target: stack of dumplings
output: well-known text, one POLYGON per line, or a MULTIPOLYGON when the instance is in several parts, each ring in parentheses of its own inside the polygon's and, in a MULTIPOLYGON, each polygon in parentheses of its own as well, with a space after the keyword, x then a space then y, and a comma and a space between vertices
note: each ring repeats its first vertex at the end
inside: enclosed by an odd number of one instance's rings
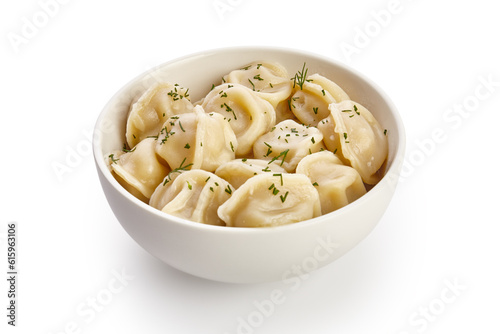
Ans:
POLYGON ((318 74, 307 75, 306 63, 291 79, 286 69, 278 63, 257 61, 225 74, 218 86, 214 85, 202 100, 192 103, 189 89, 170 82, 157 82, 132 103, 129 111, 123 148, 109 153, 108 160, 110 171, 119 183, 134 196, 158 210, 177 217, 204 224, 233 227, 272 227, 308 220, 337 210, 360 198, 383 177, 382 167, 388 156, 387 130, 383 129, 368 109, 351 99, 343 89, 330 79, 318 74))

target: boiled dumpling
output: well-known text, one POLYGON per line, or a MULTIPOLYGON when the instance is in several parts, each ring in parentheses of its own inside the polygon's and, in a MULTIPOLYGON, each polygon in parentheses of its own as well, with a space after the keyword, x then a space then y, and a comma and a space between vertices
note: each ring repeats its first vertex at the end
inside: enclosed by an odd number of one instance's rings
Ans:
POLYGON ((226 83, 236 83, 241 84, 256 92, 257 95, 271 103, 275 109, 279 103, 287 99, 291 93, 292 89, 292 83, 289 77, 287 70, 279 64, 275 63, 257 61, 249 64, 240 69, 231 71, 230 73, 223 78, 226 83))
POLYGON ((239 84, 231 84, 227 83, 213 88, 203 101, 202 105, 205 111, 209 113, 217 113, 222 115, 232 128, 238 140, 238 147, 236 150, 236 157, 244 157, 251 153, 253 144, 258 137, 270 130, 275 123, 276 117, 275 111, 271 104, 258 96, 251 90, 246 87, 239 84))
POLYGON ((348 164, 358 171, 365 183, 370 184, 375 184, 381 179, 382 175, 378 172, 386 159, 388 154, 388 143, 386 135, 380 124, 366 108, 360 104, 350 100, 346 100, 339 103, 330 104, 331 116, 328 123, 331 128, 333 123, 334 140, 329 144, 338 145, 337 147, 327 147, 333 151, 338 150, 337 153, 346 164, 348 164))
POLYGON ((212 225, 224 226, 226 224, 217 216, 217 210, 219 206, 229 199, 233 190, 232 186, 226 181, 212 173, 198 169, 191 169, 193 170, 174 172, 170 173, 161 184, 159 184, 152 196, 149 204, 154 207, 166 213, 196 222, 212 225))
POLYGON ((250 178, 256 175, 264 173, 285 173, 286 171, 284 168, 280 167, 278 161, 273 162, 259 159, 237 159, 228 162, 220 166, 215 172, 215 174, 221 177, 230 183, 233 187, 238 188, 250 178))
POLYGON ((132 105, 128 116, 126 130, 126 137, 129 147, 133 147, 142 140, 149 136, 156 136, 162 127, 164 122, 171 116, 192 111, 193 107, 190 101, 188 90, 175 84, 159 82, 152 86, 132 105))
POLYGON ((349 99, 348 95, 337 85, 330 80, 318 74, 313 74, 307 78, 301 87, 297 86, 295 87, 294 92, 289 101, 292 113, 304 124, 309 125, 316 126, 319 121, 327 117, 330 113, 328 108, 329 104, 349 99))
POLYGON ((320 86, 334 98, 337 103, 344 100, 349 100, 350 98, 348 95, 341 87, 331 80, 317 73, 316 74, 310 75, 307 79, 308 82, 316 84, 320 86))
POLYGON ((326 149, 322 143, 323 135, 316 127, 308 127, 291 120, 286 120, 279 123, 269 132, 258 138, 254 145, 254 154, 255 158, 276 161, 289 172, 293 172, 301 159, 307 155, 326 149))
POLYGON ((155 152, 156 140, 153 138, 146 138, 138 144, 130 151, 119 155, 115 153, 110 157, 110 168, 116 179, 121 185, 135 196, 145 202, 149 199, 157 186, 171 170, 168 167, 160 162, 155 152))
POLYGON ((342 207, 350 203, 359 198, 366 193, 366 189, 358 172, 353 168, 342 164, 341 160, 330 151, 323 151, 307 156, 300 161, 295 172, 308 176, 312 183, 318 191, 321 203, 322 214, 326 214, 342 207))
POLYGON ((203 169, 212 172, 216 170, 220 165, 231 160, 235 159, 235 153, 238 147, 238 142, 232 128, 222 115, 215 113, 206 114, 201 106, 195 106, 193 112, 170 117, 165 123, 159 134, 158 140, 156 146, 156 151, 159 156, 165 160, 172 169, 177 168, 182 162, 186 165, 191 165, 191 169, 203 169))
POLYGON ((321 215, 321 206, 318 192, 305 175, 299 174, 275 173, 264 173, 251 178, 233 192, 232 196, 218 209, 218 215, 228 226, 239 227, 269 227, 289 224, 313 218, 321 215))

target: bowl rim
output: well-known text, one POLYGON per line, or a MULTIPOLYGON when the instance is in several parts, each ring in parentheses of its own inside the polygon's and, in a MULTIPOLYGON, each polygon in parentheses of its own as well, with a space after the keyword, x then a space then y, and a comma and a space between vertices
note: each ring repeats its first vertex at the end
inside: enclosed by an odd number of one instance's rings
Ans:
POLYGON ((392 183, 388 186, 396 187, 406 147, 406 137, 404 124, 398 110, 392 100, 380 86, 365 75, 348 65, 340 61, 314 52, 291 48, 268 46, 235 46, 209 49, 177 57, 153 67, 141 73, 123 85, 108 101, 102 109, 95 123, 92 142, 93 152, 96 167, 109 184, 132 205, 135 205, 167 223, 179 224, 187 228, 225 233, 266 234, 302 228, 323 223, 325 219, 334 220, 336 216, 342 216, 355 209, 364 202, 368 201, 382 191, 382 186, 386 183, 392 183), (329 63, 341 68, 350 74, 358 77, 372 87, 388 105, 395 122, 398 136, 396 140, 393 160, 380 181, 364 195, 355 201, 341 208, 327 214, 306 220, 290 224, 268 227, 237 227, 217 226, 195 222, 168 214, 156 209, 136 198, 118 183, 109 170, 102 153, 102 137, 100 131, 103 121, 113 101, 119 96, 131 85, 153 71, 175 63, 183 61, 191 58, 202 57, 220 53, 248 52, 246 51, 271 52, 278 52, 314 58, 322 62, 329 63), (388 179, 393 175, 397 177, 396 181, 388 179))

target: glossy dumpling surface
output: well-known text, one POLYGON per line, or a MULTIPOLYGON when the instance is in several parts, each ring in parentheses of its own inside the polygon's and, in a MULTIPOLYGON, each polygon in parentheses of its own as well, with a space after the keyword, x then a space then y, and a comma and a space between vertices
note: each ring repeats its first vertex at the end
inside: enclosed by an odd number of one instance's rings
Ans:
POLYGON ((188 90, 175 84, 159 82, 149 88, 132 106, 128 116, 126 130, 126 137, 128 145, 132 148, 142 140, 150 136, 156 136, 162 127, 165 121, 171 116, 192 111, 193 107, 189 99, 189 95, 188 90))
POLYGON ((215 172, 215 174, 223 178, 236 188, 238 188, 250 178, 256 175, 266 173, 284 173, 287 171, 280 166, 278 161, 271 162, 271 161, 259 159, 235 159, 220 166, 215 172))
POLYGON ((332 81, 318 74, 310 75, 301 87, 297 86, 294 88, 294 92, 289 101, 290 109, 300 122, 306 125, 316 126, 319 121, 327 117, 330 113, 329 108, 328 108, 331 103, 338 102, 349 98, 347 94, 336 84, 332 81))
POLYGON ((323 151, 307 156, 300 161, 295 172, 307 175, 318 191, 321 203, 322 214, 326 214, 342 207, 350 203, 359 198, 367 192, 359 174, 354 168, 343 165, 341 160, 330 151, 323 151))
POLYGON ((138 144, 129 152, 110 157, 110 168, 119 182, 124 187, 135 196, 146 202, 151 196, 157 186, 170 171, 169 167, 161 163, 155 152, 156 140, 153 138, 146 138, 138 144))
POLYGON ((322 142, 323 134, 316 127, 308 127, 291 120, 286 120, 279 123, 269 132, 258 138, 254 145, 253 149, 255 158, 276 161, 289 172, 293 172, 301 159, 307 155, 317 152, 325 148, 322 142))
POLYGON ((154 207, 166 213, 196 222, 212 225, 224 226, 226 224, 217 216, 217 210, 221 204, 230 198, 233 191, 232 187, 229 183, 212 173, 198 169, 194 169, 186 171, 175 172, 168 176, 156 189, 150 200, 149 204, 154 207))
POLYGON ((289 174, 285 173, 279 174, 264 173, 251 178, 234 191, 232 195, 218 210, 219 217, 229 226, 238 227, 269 227, 289 224, 313 218, 321 215, 321 206, 318 193, 307 176, 300 174, 289 174))
POLYGON ((163 128, 160 131, 156 147, 156 151, 160 157, 164 159, 173 170, 182 164, 189 165, 193 169, 203 169, 212 172, 216 170, 220 165, 231 160, 235 159, 235 153, 238 147, 238 142, 232 128, 222 115, 215 113, 206 114, 201 106, 195 106, 193 112, 170 117, 164 124, 163 128))
POLYGON ((271 103, 274 108, 282 101, 286 100, 290 96, 292 89, 292 83, 286 69, 279 64, 270 62, 256 61, 245 66, 240 69, 234 70, 224 77, 224 81, 228 83, 236 83, 241 84, 254 91, 257 95, 271 103))
POLYGON ((232 128, 238 140, 238 146, 236 153, 236 157, 245 157, 252 152, 252 147, 256 139, 263 134, 269 131, 275 123, 276 119, 275 111, 270 103, 256 95, 253 91, 242 85, 236 83, 232 84, 227 83, 213 88, 203 101, 202 105, 206 113, 220 113, 232 128))
POLYGON ((373 116, 370 111, 360 104, 350 100, 346 100, 341 102, 330 105, 331 114, 334 125, 334 131, 339 144, 338 152, 345 162, 358 171, 365 183, 370 184, 375 184, 381 179, 382 175, 379 171, 387 157, 388 153, 388 142, 386 133, 379 123, 373 116))

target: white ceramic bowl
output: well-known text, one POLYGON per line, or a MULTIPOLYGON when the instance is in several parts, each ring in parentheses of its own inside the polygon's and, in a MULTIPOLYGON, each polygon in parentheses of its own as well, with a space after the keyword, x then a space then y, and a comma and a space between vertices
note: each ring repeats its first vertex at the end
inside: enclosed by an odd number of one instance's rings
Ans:
POLYGON ((308 272, 328 264, 350 250, 369 234, 383 215, 394 193, 403 159, 405 143, 404 127, 395 107, 383 91, 363 75, 334 60, 305 52, 287 49, 263 47, 238 47, 206 51, 171 61, 154 68, 134 79, 113 96, 102 112, 96 123, 93 144, 95 161, 101 184, 109 204, 118 220, 131 237, 148 252, 175 268, 193 275, 217 281, 239 283, 252 283, 268 281, 287 280, 298 274, 308 272), (121 148, 125 140, 124 132, 127 113, 132 99, 146 89, 157 80, 163 80, 179 84, 190 89, 191 100, 196 101, 205 95, 213 83, 220 82, 221 75, 255 60, 277 61, 287 68, 291 77, 306 63, 310 74, 319 73, 333 80, 343 88, 351 98, 368 108, 388 132, 389 154, 385 177, 364 196, 352 203, 332 213, 303 222, 272 228, 237 228, 214 226, 192 222, 166 214, 149 206, 138 200, 121 187, 108 170, 105 160, 110 151, 121 148))

